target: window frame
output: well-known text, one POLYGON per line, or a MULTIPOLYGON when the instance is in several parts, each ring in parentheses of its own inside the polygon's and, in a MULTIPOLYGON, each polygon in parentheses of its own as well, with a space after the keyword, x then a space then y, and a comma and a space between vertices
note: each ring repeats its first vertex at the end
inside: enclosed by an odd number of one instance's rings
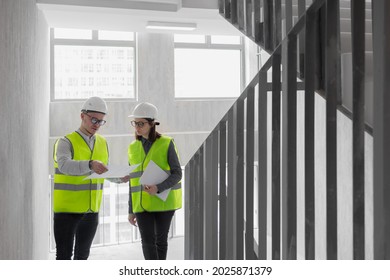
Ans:
POLYGON ((133 31, 134 35, 134 41, 110 40, 101 40, 97 37, 100 30, 91 30, 92 34, 92 39, 59 39, 54 37, 54 32, 55 28, 50 28, 50 102, 68 102, 83 101, 88 98, 55 98, 55 64, 54 49, 56 45, 65 46, 87 46, 110 47, 129 47, 133 48, 134 52, 134 97, 124 97, 118 98, 106 97, 102 97, 106 100, 111 101, 133 101, 137 100, 138 92, 137 78, 138 74, 137 67, 137 33, 133 31))
MULTIPOLYGON (((174 53, 177 48, 186 49, 202 49, 225 50, 240 50, 240 93, 235 97, 177 97, 175 90, 174 96, 174 100, 181 101, 190 101, 192 100, 197 101, 208 100, 206 101, 219 100, 236 100, 241 94, 245 87, 245 45, 244 38, 240 35, 240 44, 215 44, 211 43, 211 37, 214 35, 205 35, 205 43, 194 43, 174 42, 174 53)), ((174 86, 176 87, 176 83, 174 86)))

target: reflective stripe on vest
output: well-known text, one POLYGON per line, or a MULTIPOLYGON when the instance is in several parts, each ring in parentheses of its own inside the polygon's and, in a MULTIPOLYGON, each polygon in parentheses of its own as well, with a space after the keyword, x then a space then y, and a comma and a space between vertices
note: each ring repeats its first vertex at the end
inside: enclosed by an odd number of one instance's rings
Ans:
MULTIPOLYGON (((78 176, 67 175, 62 173, 59 171, 56 156, 58 141, 54 145, 54 165, 55 171, 54 180, 53 211, 57 213, 76 213, 97 212, 99 211, 102 198, 102 191, 104 179, 83 180, 90 174, 78 176)), ((96 135, 94 147, 93 151, 78 132, 74 132, 66 136, 66 137, 71 143, 73 151, 73 160, 98 160, 106 164, 108 163, 108 150, 106 141, 101 135, 96 135)))
POLYGON ((133 212, 136 213, 147 211, 154 212, 174 210, 178 209, 182 207, 182 196, 181 181, 172 187, 166 200, 164 201, 154 195, 150 195, 146 192, 143 191, 139 180, 151 159, 163 170, 170 174, 170 167, 168 163, 168 149, 172 138, 164 136, 160 136, 152 145, 147 155, 146 156, 144 150, 141 140, 134 140, 129 146, 128 152, 129 160, 129 164, 132 165, 141 164, 130 175, 130 182, 132 197, 132 202, 133 212))

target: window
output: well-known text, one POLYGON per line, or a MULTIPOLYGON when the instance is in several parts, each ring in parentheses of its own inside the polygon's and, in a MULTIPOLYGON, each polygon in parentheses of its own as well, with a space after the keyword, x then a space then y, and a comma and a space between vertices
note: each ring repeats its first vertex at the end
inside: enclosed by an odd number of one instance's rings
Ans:
POLYGON ((186 38, 181 35, 175 35, 175 98, 236 98, 241 94, 243 77, 242 76, 241 66, 243 51, 243 47, 239 36, 215 36, 193 35, 186 35, 186 38), (203 38, 203 44, 200 38, 203 38))
POLYGON ((54 30, 54 37, 58 39, 92 39, 92 30, 76 29, 69 29, 61 28, 57 28, 55 29, 54 30))
POLYGON ((52 57, 52 80, 51 84, 52 94, 52 99, 56 100, 73 99, 85 99, 95 95, 104 98, 135 98, 135 38, 134 33, 128 32, 117 32, 107 31, 85 30, 54 29, 51 33, 52 57))

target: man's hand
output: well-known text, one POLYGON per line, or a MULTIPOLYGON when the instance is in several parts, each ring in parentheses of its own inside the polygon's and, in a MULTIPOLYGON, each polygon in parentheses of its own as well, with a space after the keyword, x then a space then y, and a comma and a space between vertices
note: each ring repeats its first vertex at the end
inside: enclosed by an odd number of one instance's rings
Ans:
POLYGON ((107 167, 100 161, 96 160, 92 160, 91 163, 91 170, 98 174, 100 174, 104 173, 108 171, 107 167))
POLYGON ((125 183, 129 181, 130 180, 130 176, 128 174, 127 176, 120 178, 122 183, 125 183))

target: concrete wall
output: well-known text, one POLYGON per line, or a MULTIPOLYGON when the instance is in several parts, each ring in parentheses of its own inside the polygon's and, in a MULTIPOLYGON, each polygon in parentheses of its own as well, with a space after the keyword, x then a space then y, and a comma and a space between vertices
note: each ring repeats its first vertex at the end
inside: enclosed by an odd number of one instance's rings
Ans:
MULTIPOLYGON (((137 62, 138 66, 137 70, 138 100, 134 101, 125 100, 108 102, 109 112, 106 125, 99 132, 108 139, 110 150, 110 162, 121 164, 127 164, 127 147, 134 138, 134 130, 127 117, 138 102, 146 101, 155 104, 159 110, 159 120, 161 124, 157 129, 162 133, 174 138, 179 150, 182 165, 184 166, 225 113, 233 105, 234 100, 186 100, 174 99, 174 43, 172 34, 160 34, 146 33, 138 35, 137 62)), ((78 128, 80 124, 80 109, 83 102, 51 102, 50 107, 50 150, 56 139, 78 128)), ((53 171, 51 155, 50 151, 49 156, 50 160, 49 171, 53 171)))
POLYGON ((48 253, 48 215, 49 211, 48 190, 48 175, 47 164, 49 125, 49 46, 48 27, 41 12, 37 10, 34 0, 0 0, 0 117, 2 126, 0 137, 0 160, 1 164, 0 173, 0 259, 47 259, 48 253))

